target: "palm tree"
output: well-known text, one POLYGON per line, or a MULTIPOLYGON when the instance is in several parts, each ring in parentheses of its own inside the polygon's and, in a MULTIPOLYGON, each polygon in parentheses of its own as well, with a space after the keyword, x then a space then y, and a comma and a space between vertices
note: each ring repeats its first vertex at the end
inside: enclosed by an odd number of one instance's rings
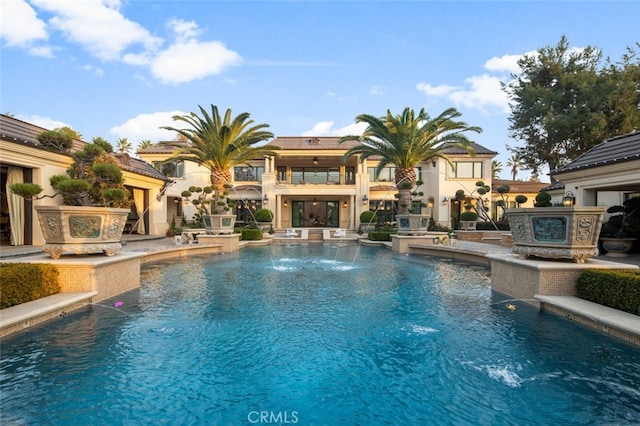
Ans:
POLYGON ((502 171, 503 170, 503 166, 501 162, 496 160, 492 160, 491 167, 492 179, 497 179, 502 171))
POLYGON ((507 163, 507 167, 511 167, 512 180, 515 181, 518 172, 523 165, 523 163, 519 155, 512 153, 511 157, 508 159, 507 163))
POLYGON ((137 151, 139 151, 148 148, 153 145, 150 139, 144 139, 138 144, 137 151))
POLYGON ((251 160, 261 157, 277 155, 275 151, 280 148, 268 145, 252 146, 274 137, 273 133, 265 130, 270 125, 264 124, 251 125, 255 122, 250 119, 250 113, 244 112, 233 118, 231 109, 227 109, 225 115, 221 117, 216 106, 211 105, 211 113, 199 106, 201 117, 194 112, 180 116, 173 116, 173 120, 186 123, 190 128, 182 129, 166 126, 161 128, 177 132, 179 136, 177 141, 171 145, 177 148, 172 157, 166 161, 190 161, 206 167, 211 173, 210 180, 217 194, 221 193, 224 186, 230 183, 232 178, 231 170, 235 165, 246 164, 251 160))
POLYGON ((433 119, 422 108, 417 115, 408 106, 400 115, 393 115, 389 109, 386 115, 380 118, 365 114, 357 115, 356 123, 364 123, 368 125, 361 136, 352 135, 343 137, 338 142, 358 141, 362 144, 350 148, 345 154, 344 161, 355 155, 360 155, 360 162, 371 156, 382 157, 376 171, 377 175, 387 166, 391 164, 395 165, 395 181, 399 194, 399 214, 408 214, 411 201, 411 190, 418 180, 414 169, 420 162, 442 158, 454 167, 443 151, 447 146, 454 145, 465 149, 474 156, 471 142, 463 133, 470 131, 480 133, 482 128, 468 125, 464 122, 455 120, 462 115, 454 108, 449 108, 433 119))
POLYGON ((123 153, 129 153, 132 148, 132 146, 131 141, 130 143, 126 137, 125 138, 121 138, 117 140, 116 145, 118 152, 123 153))

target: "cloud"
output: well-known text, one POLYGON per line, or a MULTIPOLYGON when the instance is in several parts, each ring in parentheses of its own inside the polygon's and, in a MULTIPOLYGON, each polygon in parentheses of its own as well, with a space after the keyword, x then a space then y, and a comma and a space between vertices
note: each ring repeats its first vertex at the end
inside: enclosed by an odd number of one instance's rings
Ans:
POLYGON ((309 130, 302 133, 301 136, 335 136, 358 135, 362 134, 366 127, 366 123, 353 123, 344 127, 336 129, 332 129, 335 121, 322 121, 317 123, 309 130))
POLYGON ((218 41, 204 42, 191 40, 184 42, 178 42, 172 45, 153 60, 151 64, 151 72, 154 77, 166 84, 176 84, 204 78, 210 75, 221 74, 225 68, 242 63, 242 58, 235 52, 226 48, 223 43, 218 41))
POLYGON ((79 44, 91 54, 104 61, 120 59, 124 51, 136 45, 140 45, 147 51, 152 51, 160 47, 163 40, 152 35, 142 26, 125 18, 118 9, 120 1, 82 0, 32 0, 35 6, 55 14, 48 22, 51 27, 60 31, 71 41, 79 44))
POLYGON ((369 93, 372 95, 382 95, 386 93, 388 89, 387 87, 379 85, 374 85, 371 89, 369 93))
POLYGON ((518 61, 524 55, 504 55, 501 57, 493 57, 486 61, 483 67, 489 71, 499 72, 518 73, 520 72, 520 68, 517 63, 518 61))
POLYGON ((32 47, 34 43, 48 39, 45 22, 39 19, 35 11, 29 4, 22 0, 2 0, 2 12, 0 15, 0 37, 8 47, 15 47, 32 48, 31 53, 43 56, 44 48, 37 49, 32 47))
POLYGON ((67 127, 73 127, 68 124, 48 117, 44 117, 37 115, 24 115, 16 114, 16 118, 23 121, 30 123, 43 128, 51 130, 56 128, 67 127))
POLYGON ((505 112, 509 112, 508 100, 508 96, 502 91, 500 78, 484 74, 481 76, 473 76, 465 80, 468 85, 468 89, 446 85, 432 86, 431 84, 422 82, 416 85, 417 90, 422 92, 431 97, 441 97, 453 102, 457 106, 464 106, 470 108, 477 109, 484 112, 490 107, 497 108, 505 112))
POLYGON ((181 127, 176 125, 172 118, 175 115, 184 115, 188 113, 180 111, 165 111, 163 112, 147 113, 140 114, 128 120, 124 123, 118 126, 111 128, 109 132, 120 138, 126 138, 135 143, 145 139, 149 139, 153 142, 172 140, 176 138, 177 133, 159 128, 163 126, 170 126, 181 127))

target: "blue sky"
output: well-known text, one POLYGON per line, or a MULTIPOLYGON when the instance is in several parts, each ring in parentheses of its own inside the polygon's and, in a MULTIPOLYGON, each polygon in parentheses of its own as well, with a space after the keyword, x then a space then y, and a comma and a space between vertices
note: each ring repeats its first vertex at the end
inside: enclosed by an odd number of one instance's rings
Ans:
POLYGON ((595 46, 615 61, 639 40, 640 1, 448 1, 274 1, 2 0, 0 7, 0 36, 2 47, 0 62, 0 111, 47 128, 71 126, 87 140, 99 135, 114 143, 123 136, 135 145, 143 139, 168 140, 176 136, 158 128, 165 125, 175 125, 170 116, 196 111, 199 105, 233 109, 234 115, 246 111, 258 123, 268 123, 275 136, 359 134, 361 130, 353 122, 359 113, 383 116, 388 108, 396 114, 408 106, 417 110, 424 107, 433 117, 449 107, 457 107, 466 123, 484 128, 482 135, 471 135, 476 142, 500 153, 497 159, 505 165, 502 177, 509 178, 507 145, 516 146, 522 143, 509 138, 508 101, 498 84, 509 80, 519 56, 556 43, 566 34, 572 47, 595 46))

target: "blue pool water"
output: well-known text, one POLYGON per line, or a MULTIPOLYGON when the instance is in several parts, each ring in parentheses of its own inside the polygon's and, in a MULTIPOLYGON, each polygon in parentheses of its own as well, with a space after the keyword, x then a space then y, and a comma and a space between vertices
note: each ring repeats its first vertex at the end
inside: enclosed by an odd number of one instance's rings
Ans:
POLYGON ((267 248, 246 248, 237 253, 152 264, 144 268, 142 288, 73 313, 2 341, 0 413, 2 424, 242 425, 261 424, 339 425, 547 425, 640 424, 640 350, 491 292, 488 269, 400 255, 383 249, 335 245, 317 246, 275 245, 267 248))

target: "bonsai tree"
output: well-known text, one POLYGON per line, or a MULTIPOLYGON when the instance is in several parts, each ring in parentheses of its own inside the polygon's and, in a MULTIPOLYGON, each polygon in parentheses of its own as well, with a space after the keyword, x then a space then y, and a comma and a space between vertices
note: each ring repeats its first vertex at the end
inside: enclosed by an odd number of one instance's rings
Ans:
POLYGON ((377 176, 389 165, 395 165, 395 183, 398 190, 398 214, 408 214, 411 204, 412 190, 418 180, 415 168, 421 162, 443 158, 453 167, 444 150, 452 146, 460 147, 473 155, 471 141, 465 136, 465 132, 481 132, 481 128, 469 126, 464 122, 455 120, 462 115, 454 108, 449 108, 433 119, 422 108, 417 114, 407 106, 401 114, 393 115, 389 109, 385 116, 379 118, 368 114, 361 114, 356 117, 356 123, 366 123, 367 127, 361 135, 351 135, 342 137, 338 142, 357 141, 361 143, 349 149, 345 154, 343 162, 358 154, 361 162, 372 156, 380 158, 376 171, 377 176))
MULTIPOLYGON (((482 180, 475 183, 475 188, 471 194, 467 195, 464 190, 461 189, 455 192, 455 198, 463 204, 466 211, 475 210, 476 219, 471 220, 477 220, 478 216, 481 216, 483 220, 489 220, 482 198, 482 196, 490 192, 490 186, 485 184, 482 180), (480 210, 474 207, 472 203, 473 198, 476 200, 476 206, 481 206, 480 210), (477 193, 477 197, 473 195, 477 193)), ((464 218, 459 220, 465 220, 464 218)))
POLYGON ((67 171, 67 175, 55 175, 50 178, 50 184, 56 194, 51 195, 41 194, 43 189, 40 185, 31 183, 18 183, 10 185, 10 190, 14 193, 29 199, 53 198, 61 194, 64 205, 73 206, 130 207, 129 191, 124 187, 122 172, 118 166, 116 160, 107 153, 101 144, 92 143, 84 146, 83 149, 73 154, 74 162, 67 171))
POLYGON ((186 201, 192 203, 200 216, 214 214, 223 214, 228 213, 235 204, 232 200, 227 201, 227 197, 229 194, 229 189, 233 187, 229 184, 224 184, 222 191, 217 192, 213 186, 202 187, 192 186, 187 190, 183 191, 181 195, 186 201))
POLYGON ((515 198, 516 204, 517 202, 518 207, 522 204, 526 203, 528 201, 528 197, 527 197, 524 195, 517 195, 515 198))
POLYGON ((551 199, 552 199, 551 195, 547 192, 545 191, 541 191, 536 195, 535 200, 534 207, 552 207, 551 199))
POLYGON ((255 217, 256 222, 270 222, 273 220, 274 216, 273 212, 270 210, 265 208, 261 208, 257 210, 256 210, 254 214, 254 219, 255 217))
POLYGON ((168 158, 165 162, 182 161, 189 161, 205 167, 211 172, 210 179, 215 201, 213 205, 222 207, 223 200, 232 179, 231 171, 234 166, 247 163, 251 160, 266 156, 275 156, 279 147, 267 145, 253 146, 274 137, 273 133, 265 130, 269 124, 262 124, 254 125, 249 113, 245 112, 233 118, 231 110, 227 109, 223 118, 220 114, 217 107, 212 104, 210 113, 199 105, 200 116, 193 112, 187 115, 174 116, 172 120, 186 123, 190 127, 182 129, 166 126, 161 128, 168 130, 176 131, 183 140, 172 144, 176 149, 172 157, 168 158))
POLYGON ((607 209, 608 213, 612 214, 607 221, 603 223, 600 235, 602 237, 625 238, 640 238, 640 197, 634 197, 627 200, 621 205, 612 206, 607 209))

